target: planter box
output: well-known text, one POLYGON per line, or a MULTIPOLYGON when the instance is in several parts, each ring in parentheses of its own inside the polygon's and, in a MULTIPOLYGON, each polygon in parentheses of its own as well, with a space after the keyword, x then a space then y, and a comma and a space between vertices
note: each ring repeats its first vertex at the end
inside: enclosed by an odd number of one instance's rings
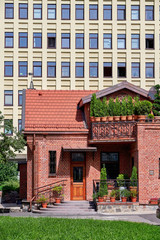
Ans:
POLYGON ((151 205, 158 205, 158 198, 151 198, 149 202, 151 205))

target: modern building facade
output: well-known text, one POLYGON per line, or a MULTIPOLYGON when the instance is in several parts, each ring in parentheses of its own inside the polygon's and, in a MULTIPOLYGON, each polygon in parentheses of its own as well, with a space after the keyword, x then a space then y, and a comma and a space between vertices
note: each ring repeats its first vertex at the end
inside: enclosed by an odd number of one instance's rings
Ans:
POLYGON ((1 0, 0 5, 0 57, 0 109, 4 114, 6 119, 13 119, 13 125, 21 130, 21 118, 22 90, 28 88, 32 77, 36 89, 65 90, 100 90, 127 80, 132 83, 147 90, 152 86, 159 83, 159 28, 159 23, 160 16, 159 12, 160 2, 156 0, 148 1, 143 0, 139 1, 133 0, 128 1, 108 0, 98 1, 94 0, 70 1, 61 0, 53 1, 49 0, 37 1, 31 0, 25 1, 1 0))

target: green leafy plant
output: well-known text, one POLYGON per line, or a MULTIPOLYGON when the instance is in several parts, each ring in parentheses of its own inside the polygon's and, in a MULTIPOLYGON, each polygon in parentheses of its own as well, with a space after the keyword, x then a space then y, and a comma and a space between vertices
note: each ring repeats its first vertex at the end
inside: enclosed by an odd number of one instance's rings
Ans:
POLYGON ((117 178, 117 183, 118 187, 121 187, 125 185, 125 183, 124 174, 119 174, 117 178))
POLYGON ((0 186, 0 191, 2 191, 3 186, 0 186))
POLYGON ((142 101, 140 101, 137 108, 138 115, 147 115, 151 112, 152 108, 152 103, 146 100, 142 101))
POLYGON ((113 116, 114 108, 114 99, 112 98, 109 99, 108 108, 109 116, 113 116))
POLYGON ((113 112, 113 116, 120 116, 121 114, 121 104, 118 97, 117 97, 115 102, 114 105, 113 112))
POLYGON ((153 105, 153 112, 155 116, 160 116, 160 85, 158 84, 153 87, 156 89, 156 94, 153 96, 155 97, 153 105))
POLYGON ((127 114, 127 103, 126 98, 125 96, 122 100, 121 105, 121 116, 126 116, 127 114))
POLYGON ((150 119, 154 119, 154 115, 152 114, 148 114, 148 118, 150 119))
POLYGON ((16 191, 19 192, 19 181, 17 180, 10 180, 6 182, 4 182, 1 186, 3 191, 3 195, 6 195, 4 194, 8 193, 12 191, 16 191))
POLYGON ((58 186, 55 186, 52 190, 57 193, 57 194, 60 199, 62 191, 63 187, 59 185, 60 186, 56 185, 58 186))
POLYGON ((94 113, 95 117, 101 117, 103 110, 102 103, 103 102, 99 99, 98 98, 95 104, 94 113))
POLYGON ((113 189, 110 194, 110 197, 116 197, 117 192, 115 192, 117 191, 113 189))
POLYGON ((134 166, 133 165, 132 172, 130 179, 130 186, 137 186, 137 168, 134 166))
POLYGON ((102 169, 101 167, 100 183, 100 191, 103 195, 103 196, 108 194, 108 190, 107 179, 107 174, 106 169, 104 164, 102 169))
POLYGON ((93 116, 95 116, 95 107, 97 100, 95 92, 93 95, 92 93, 92 96, 90 106, 90 114, 91 118, 93 116))
POLYGON ((129 190, 125 189, 121 190, 121 196, 128 198, 129 198, 131 194, 129 190))
POLYGON ((11 180, 15 180, 15 181, 17 180, 18 172, 18 167, 17 163, 12 162, 8 162, 9 161, 5 162, 2 162, 0 165, 0 182, 6 182, 11 180))
POLYGON ((132 196, 130 197, 134 197, 132 198, 137 197, 138 194, 137 190, 132 190, 130 195, 132 196))
POLYGON ((104 97, 102 103, 102 108, 103 110, 102 114, 102 118, 104 116, 108 116, 109 115, 108 112, 108 108, 107 101, 106 97, 104 97))
POLYGON ((133 110, 134 110, 132 97, 130 96, 128 96, 127 101, 127 115, 133 115, 133 110))
POLYGON ((36 202, 39 203, 46 203, 48 199, 48 197, 47 199, 44 195, 40 195, 36 202))
POLYGON ((135 97, 134 98, 134 111, 133 109, 134 115, 138 115, 138 110, 140 102, 139 97, 137 96, 135 97))

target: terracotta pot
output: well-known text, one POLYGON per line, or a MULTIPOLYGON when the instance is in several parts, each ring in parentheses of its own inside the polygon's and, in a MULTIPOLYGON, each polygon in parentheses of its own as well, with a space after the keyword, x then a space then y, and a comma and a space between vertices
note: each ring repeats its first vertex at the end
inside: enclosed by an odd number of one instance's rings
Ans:
POLYGON ((42 208, 47 208, 47 203, 42 203, 42 208))
POLYGON ((113 116, 108 116, 108 121, 111 122, 113 121, 113 116))
POLYGON ((108 195, 104 195, 103 199, 105 203, 107 201, 108 197, 108 195))
POLYGON ((101 117, 101 121, 104 122, 108 121, 107 120, 107 117, 101 117))
POLYGON ((61 202, 61 198, 56 198, 55 201, 56 199, 56 204, 60 204, 61 202))
POLYGON ((121 116, 120 119, 121 117, 121 121, 126 121, 127 117, 128 116, 121 116))
POLYGON ((114 121, 120 121, 120 116, 114 116, 114 121))
POLYGON ((130 191, 137 191, 137 186, 131 186, 129 187, 130 191))
POLYGON ((160 122, 160 116, 155 116, 154 119, 155 122, 160 122))
POLYGON ((138 119, 138 115, 134 115, 133 118, 136 122, 138 119))
POLYGON ((98 202, 104 202, 104 198, 102 197, 98 197, 98 202))
POLYGON ((110 197, 110 202, 115 202, 115 197, 110 197))
POLYGON ((158 205, 158 199, 154 198, 156 199, 152 198, 154 199, 150 199, 150 201, 149 201, 151 205, 158 205))
POLYGON ((127 202, 127 197, 121 197, 122 201, 123 202, 127 202))
POLYGON ((99 117, 95 117, 95 120, 96 122, 100 122, 101 118, 99 117))
POLYGON ((108 190, 113 190, 114 188, 114 186, 113 185, 109 185, 108 183, 108 190))
POLYGON ((144 115, 138 115, 138 120, 141 122, 145 122, 146 116, 144 115))
POLYGON ((91 118, 90 116, 90 121, 93 122, 95 121, 95 117, 93 115, 91 118))
POLYGON ((132 115, 128 115, 127 118, 128 121, 132 121, 133 120, 133 116, 132 115))
POLYGON ((136 202, 137 198, 138 197, 131 197, 131 200, 132 202, 136 202))

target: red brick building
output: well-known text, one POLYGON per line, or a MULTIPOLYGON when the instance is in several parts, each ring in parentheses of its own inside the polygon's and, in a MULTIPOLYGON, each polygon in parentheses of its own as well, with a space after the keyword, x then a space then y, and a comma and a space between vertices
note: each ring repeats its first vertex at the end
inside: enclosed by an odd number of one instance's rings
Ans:
MULTIPOLYGON (((57 90, 32 90, 30 89, 23 92, 23 102, 22 123, 27 142, 28 151, 27 160, 27 165, 21 165, 20 170, 20 191, 21 197, 30 200, 35 194, 35 188, 43 186, 61 180, 66 180, 64 190, 65 200, 88 200, 92 199, 93 189, 93 179, 100 179, 100 170, 103 163, 106 165, 108 178, 114 179, 120 173, 125 173, 130 177, 133 165, 137 166, 138 170, 138 178, 139 200, 139 204, 147 204, 151 198, 158 198, 160 194, 160 123, 156 122, 152 123, 128 122, 123 123, 119 122, 113 123, 91 123, 89 118, 90 112, 90 103, 93 91, 79 91, 73 90, 69 91, 57 90)), ((127 82, 124 82, 112 87, 96 92, 97 98, 103 98, 105 95, 107 99, 117 97, 121 98, 127 95, 135 96, 139 96, 141 100, 151 100, 147 91, 139 88, 127 82)))

